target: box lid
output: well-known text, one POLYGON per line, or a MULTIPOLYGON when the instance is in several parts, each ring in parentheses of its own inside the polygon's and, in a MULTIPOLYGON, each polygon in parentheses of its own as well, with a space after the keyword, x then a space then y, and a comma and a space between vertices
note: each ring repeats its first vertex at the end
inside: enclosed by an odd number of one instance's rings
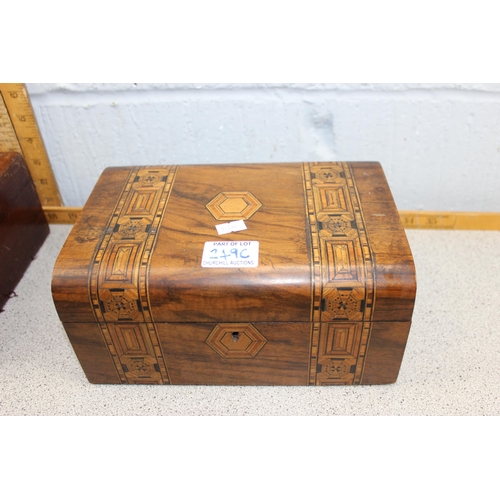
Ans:
POLYGON ((114 167, 104 171, 60 253, 53 275, 53 295, 60 318, 65 322, 259 322, 360 321, 369 314, 371 321, 406 321, 411 318, 415 293, 415 277, 412 256, 382 169, 378 163, 325 163, 312 163, 138 167, 114 167), (247 229, 220 235, 215 226, 243 220, 247 229), (258 257, 251 249, 257 244, 244 242, 258 242, 258 257), (211 253, 202 258, 206 242, 211 253), (221 267, 227 260, 235 262, 232 267, 221 267))

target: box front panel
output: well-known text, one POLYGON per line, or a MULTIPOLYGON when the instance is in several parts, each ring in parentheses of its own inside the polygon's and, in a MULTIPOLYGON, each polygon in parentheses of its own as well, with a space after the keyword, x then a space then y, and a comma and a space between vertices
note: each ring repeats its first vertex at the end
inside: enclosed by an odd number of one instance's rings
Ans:
POLYGON ((310 337, 310 323, 208 323, 186 324, 178 323, 157 325, 172 384, 247 385, 308 385, 310 337))

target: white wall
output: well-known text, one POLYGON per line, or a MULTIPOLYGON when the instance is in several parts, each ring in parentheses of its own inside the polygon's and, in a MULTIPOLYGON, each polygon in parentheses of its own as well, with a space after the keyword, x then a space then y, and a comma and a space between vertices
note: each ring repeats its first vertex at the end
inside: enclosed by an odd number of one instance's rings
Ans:
POLYGON ((500 211, 500 84, 27 84, 39 124, 65 204, 69 206, 82 206, 101 172, 107 166, 161 164, 305 161, 324 160, 373 160, 382 162, 399 209, 475 211, 500 211))

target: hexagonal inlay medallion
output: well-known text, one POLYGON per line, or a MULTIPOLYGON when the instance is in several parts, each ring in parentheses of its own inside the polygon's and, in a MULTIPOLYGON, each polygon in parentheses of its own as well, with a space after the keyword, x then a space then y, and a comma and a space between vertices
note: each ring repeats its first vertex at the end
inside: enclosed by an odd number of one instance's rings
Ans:
POLYGON ((221 192, 205 206, 217 220, 247 220, 263 205, 249 192, 221 192))
POLYGON ((254 358, 265 345, 267 341, 259 331, 251 323, 229 323, 225 324, 218 324, 212 331, 206 340, 207 344, 222 357, 227 358, 254 358))

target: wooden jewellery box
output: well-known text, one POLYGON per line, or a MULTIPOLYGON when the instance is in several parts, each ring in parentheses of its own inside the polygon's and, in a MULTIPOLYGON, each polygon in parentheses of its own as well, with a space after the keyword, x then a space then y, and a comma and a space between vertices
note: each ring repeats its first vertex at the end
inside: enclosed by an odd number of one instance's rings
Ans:
POLYGON ((408 335, 416 291, 415 272, 411 252, 381 166, 377 163, 319 163, 122 167, 105 169, 61 251, 54 270, 52 288, 56 309, 90 383, 258 385, 326 385, 381 384, 396 382, 408 335))

